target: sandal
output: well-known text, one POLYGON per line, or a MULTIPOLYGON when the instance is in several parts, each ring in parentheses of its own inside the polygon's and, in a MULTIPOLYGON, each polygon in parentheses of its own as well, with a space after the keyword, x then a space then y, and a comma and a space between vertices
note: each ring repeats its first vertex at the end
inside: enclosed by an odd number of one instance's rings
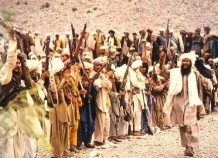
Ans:
POLYGON ((192 156, 194 156, 194 152, 192 147, 186 147, 186 152, 185 150, 184 156, 194 157, 192 156))

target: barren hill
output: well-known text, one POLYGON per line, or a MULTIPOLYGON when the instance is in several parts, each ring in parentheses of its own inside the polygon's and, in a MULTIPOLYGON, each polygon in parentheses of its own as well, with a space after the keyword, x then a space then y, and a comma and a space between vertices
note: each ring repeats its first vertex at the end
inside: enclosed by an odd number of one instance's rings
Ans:
POLYGON ((213 32, 218 33, 218 0, 144 0, 100 0, 24 0, 0 0, 0 8, 2 16, 9 16, 6 14, 11 14, 15 21, 13 22, 19 26, 33 31, 37 30, 43 33, 48 32, 58 32, 62 33, 66 31, 70 31, 70 22, 74 24, 77 31, 82 30, 84 23, 88 22, 88 31, 93 31, 97 28, 100 28, 103 32, 107 32, 109 29, 113 29, 121 34, 123 31, 136 32, 141 29, 151 28, 157 32, 159 27, 166 27, 167 19, 171 19, 169 27, 175 30, 184 29, 192 31, 197 27, 210 26, 213 32))

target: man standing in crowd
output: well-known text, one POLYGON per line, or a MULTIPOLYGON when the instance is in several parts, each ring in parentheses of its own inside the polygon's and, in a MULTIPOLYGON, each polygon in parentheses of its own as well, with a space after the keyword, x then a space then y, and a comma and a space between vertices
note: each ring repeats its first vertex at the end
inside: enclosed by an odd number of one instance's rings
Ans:
MULTIPOLYGON (((0 70, 0 110, 1 108, 0 123, 1 128, 0 133, 0 142, 3 142, 3 146, 1 156, 3 158, 27 158, 36 156, 36 137, 44 135, 34 108, 34 102, 32 96, 37 95, 31 91, 33 85, 31 81, 30 74, 27 78, 28 71, 24 62, 25 57, 26 57, 24 53, 20 53, 21 50, 17 48, 17 41, 15 37, 15 33, 11 26, 5 25, 6 28, 9 34, 9 47, 6 61, 3 66, 0 70)), ((41 80, 45 80, 46 75, 42 74, 41 80)))
MULTIPOLYGON (((198 73, 192 70, 196 58, 194 54, 188 53, 191 49, 196 51, 196 54, 204 58, 204 66, 208 63, 208 71, 211 68, 215 69, 214 78, 217 76, 217 61, 208 56, 217 57, 217 36, 209 36, 210 27, 205 27, 205 35, 203 39, 200 34, 200 29, 196 29, 194 35, 183 30, 180 32, 180 36, 177 41, 171 34, 170 40, 171 56, 166 57, 167 51, 165 29, 161 29, 159 34, 156 40, 152 29, 147 29, 147 35, 143 28, 139 33, 141 38, 137 38, 137 34, 133 32, 133 40, 130 40, 128 32, 124 32, 124 37, 120 40, 113 30, 108 31, 109 35, 107 38, 99 29, 89 35, 86 31, 82 32, 80 40, 76 33, 77 47, 80 49, 78 54, 82 56, 80 63, 70 63, 69 44, 73 44, 70 38, 70 33, 66 32, 66 37, 62 40, 57 33, 54 41, 47 34, 46 38, 50 43, 42 48, 41 36, 35 33, 35 48, 30 53, 30 48, 24 49, 24 53, 31 59, 26 63, 31 63, 35 65, 37 58, 36 54, 41 57, 42 68, 37 73, 37 79, 33 74, 34 82, 40 81, 42 89, 45 78, 49 77, 48 71, 43 72, 47 63, 51 74, 47 91, 47 101, 43 100, 44 96, 40 96, 43 104, 53 105, 49 108, 50 132, 50 142, 53 149, 52 153, 55 158, 69 157, 73 155, 70 151, 77 152, 82 149, 82 142, 86 148, 105 148, 115 145, 107 140, 120 142, 120 139, 128 139, 127 133, 137 137, 142 136, 147 133, 150 134, 156 133, 150 129, 150 118, 152 118, 153 126, 157 129, 166 129, 166 126, 178 124, 180 133, 182 146, 186 148, 185 153, 186 156, 194 156, 194 150, 198 145, 198 128, 196 115, 201 109, 202 102, 203 98, 199 90, 206 91, 203 87, 203 80, 201 86, 197 85, 202 76, 198 73), (176 68, 168 71, 167 68, 178 67, 177 55, 180 56, 181 68, 176 68), (46 46, 49 47, 49 55, 43 53, 43 50, 47 52, 46 46), (108 68, 103 68, 109 60, 108 68), (168 82, 169 72, 170 71, 170 82, 168 82), (165 94, 168 90, 168 95, 166 99, 165 94), (85 39, 82 39, 83 34, 85 34, 85 39), (165 68, 165 63, 170 66, 165 68), (204 54, 201 54, 202 47, 204 54), (41 46, 36 48, 36 44, 41 46), (133 127, 130 126, 133 121, 133 127)), ((25 77, 21 64, 22 58, 17 59, 16 51, 19 44, 14 38, 12 29, 10 32, 10 42, 7 54, 7 60, 0 70, 0 107, 4 110, 10 110, 13 119, 20 119, 20 109, 14 109, 9 102, 2 104, 4 97, 10 89, 10 86, 19 86, 18 95, 24 91, 27 96, 18 96, 17 99, 10 99, 11 104, 16 103, 23 108, 30 107, 32 100, 28 90, 23 85, 22 78, 25 77)), ((36 153, 34 148, 37 146, 33 143, 36 133, 43 133, 39 125, 39 121, 31 115, 35 122, 30 125, 33 130, 31 134, 24 130, 23 134, 17 126, 13 126, 12 131, 17 131, 12 134, 8 132, 5 138, 0 131, 0 139, 3 139, 4 146, 2 152, 3 158, 23 158, 26 154, 33 158, 36 153), (22 146, 19 146, 19 142, 23 142, 22 146), (28 145, 28 140, 33 145, 28 145), (27 150, 32 150, 28 154, 27 150)), ((217 101, 217 82, 214 82, 213 99, 209 99, 212 101, 212 111, 217 101)), ((3 115, 0 115, 0 125, 4 120, 3 115)), ((26 41, 26 47, 33 45, 30 42, 26 41)), ((30 117, 25 113, 22 117, 30 117)), ((78 53, 73 53, 74 58, 78 53)), ((208 81, 204 83, 208 87, 208 81)))
MULTIPOLYGON (((109 95, 108 95, 112 87, 112 85, 108 78, 107 78, 105 74, 101 73, 100 72, 98 79, 95 80, 93 85, 97 87, 99 91, 96 97, 96 104, 97 102, 96 111, 95 130, 94 134, 95 136, 95 144, 96 146, 100 146, 104 144, 104 142, 108 140, 109 134, 110 124, 109 109, 111 105, 109 98, 109 95)), ((93 62, 94 67, 93 70, 90 75, 91 78, 101 69, 104 63, 104 61, 100 58, 96 58, 93 62)))
POLYGON ((192 46, 192 50, 194 50, 198 56, 201 56, 202 54, 201 50, 203 46, 203 39, 201 35, 200 34, 201 30, 202 29, 198 28, 194 31, 196 32, 194 33, 192 38, 193 40, 192 46))
POLYGON ((195 63, 196 58, 194 54, 190 53, 186 53, 181 55, 180 59, 181 63, 181 67, 170 70, 170 81, 168 95, 164 106, 166 114, 168 115, 168 118, 171 118, 171 122, 179 125, 179 129, 180 133, 182 147, 186 148, 185 152, 185 156, 193 157, 194 153, 194 149, 199 145, 199 130, 197 122, 197 111, 202 104, 198 94, 198 90, 196 78, 196 74, 193 72, 192 67, 195 63))

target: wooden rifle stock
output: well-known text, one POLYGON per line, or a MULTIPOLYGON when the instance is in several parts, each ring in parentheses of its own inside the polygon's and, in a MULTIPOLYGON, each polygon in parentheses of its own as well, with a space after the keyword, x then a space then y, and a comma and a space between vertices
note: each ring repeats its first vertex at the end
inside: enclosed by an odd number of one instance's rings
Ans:
POLYGON ((84 26, 83 30, 81 34, 80 38, 76 47, 76 50, 74 52, 74 61, 77 61, 80 47, 81 47, 83 38, 84 38, 86 32, 87 24, 87 22, 84 26))

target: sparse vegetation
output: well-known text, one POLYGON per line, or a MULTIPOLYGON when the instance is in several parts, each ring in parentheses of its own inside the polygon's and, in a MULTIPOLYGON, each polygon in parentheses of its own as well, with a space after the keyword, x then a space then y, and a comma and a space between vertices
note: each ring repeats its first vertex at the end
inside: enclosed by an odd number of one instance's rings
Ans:
POLYGON ((87 10, 86 13, 91 13, 91 11, 89 10, 87 10))
POLYGON ((96 11, 97 9, 97 7, 94 7, 93 10, 96 11))
POLYGON ((22 20, 22 24, 24 24, 28 23, 28 20, 24 20, 23 22, 22 20))
POLYGON ((61 5, 64 5, 63 1, 62 3, 61 1, 61 5))
POLYGON ((20 5, 20 2, 18 1, 14 4, 19 5, 20 5))
POLYGON ((14 9, 10 8, 6 8, 4 9, 3 9, 0 11, 2 16, 4 19, 5 20, 11 22, 15 21, 14 16, 15 18, 16 12, 14 9))
POLYGON ((24 2, 25 5, 29 4, 27 3, 29 2, 24 2))
POLYGON ((48 2, 45 3, 40 7, 45 8, 49 8, 50 7, 50 3, 48 2))
POLYGON ((78 8, 74 7, 72 9, 73 12, 77 11, 77 9, 78 8))

